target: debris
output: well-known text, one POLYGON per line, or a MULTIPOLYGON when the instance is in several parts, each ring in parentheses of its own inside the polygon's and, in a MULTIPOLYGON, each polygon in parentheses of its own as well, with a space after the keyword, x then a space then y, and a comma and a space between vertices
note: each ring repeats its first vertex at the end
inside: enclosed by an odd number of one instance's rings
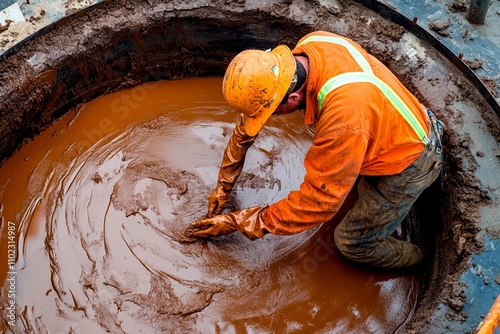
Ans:
POLYGON ((462 37, 463 40, 464 38, 464 41, 467 37, 469 32, 469 28, 466 28, 466 29, 462 37))
POLYGON ((434 31, 435 31, 439 34, 447 37, 450 35, 448 31, 446 30, 450 25, 450 21, 447 17, 447 19, 439 20, 432 22, 429 24, 429 28, 434 31))
POLYGON ((450 292, 450 295, 448 300, 448 304, 454 311, 459 312, 463 309, 465 303, 466 297, 463 286, 459 284, 454 284, 450 292))
POLYGON ((463 61, 470 69, 475 70, 481 68, 483 64, 482 61, 478 60, 479 59, 476 59, 472 60, 463 60, 463 61))
POLYGON ((7 24, 3 25, 0 22, 0 32, 2 32, 8 30, 8 29, 10 25, 13 21, 11 20, 6 20, 5 23, 7 24))
POLYGON ((94 183, 98 183, 102 182, 102 178, 98 172, 95 172, 94 177, 93 175, 92 181, 96 182, 94 183))
POLYGON ((467 11, 468 6, 469 2, 465 0, 454 0, 449 4, 449 8, 451 12, 463 12, 467 11))

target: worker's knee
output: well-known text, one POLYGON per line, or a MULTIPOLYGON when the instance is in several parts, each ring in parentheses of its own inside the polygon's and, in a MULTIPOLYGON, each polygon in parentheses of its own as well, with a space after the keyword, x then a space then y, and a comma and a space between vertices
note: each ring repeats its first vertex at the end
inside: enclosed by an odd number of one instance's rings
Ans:
POLYGON ((334 233, 335 242, 340 252, 347 258, 352 261, 382 268, 403 268, 417 265, 422 262, 424 255, 423 251, 413 244, 392 238, 389 238, 383 241, 377 238, 376 239, 362 240, 353 238, 341 230, 337 228, 334 233))
POLYGON ((334 239, 337 247, 342 254, 349 259, 355 261, 360 261, 364 262, 368 258, 370 258, 376 246, 373 242, 360 242, 360 240, 350 238, 341 231, 338 227, 334 232, 334 239))

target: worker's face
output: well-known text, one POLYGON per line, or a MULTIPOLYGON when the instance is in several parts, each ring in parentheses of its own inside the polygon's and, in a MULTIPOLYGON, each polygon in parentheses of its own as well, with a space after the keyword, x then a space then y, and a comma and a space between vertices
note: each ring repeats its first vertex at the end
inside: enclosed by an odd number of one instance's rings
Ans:
POLYGON ((273 114, 282 115, 290 113, 298 109, 302 108, 302 106, 304 99, 304 95, 300 90, 297 92, 295 92, 289 95, 289 96, 286 103, 282 104, 277 108, 273 114))

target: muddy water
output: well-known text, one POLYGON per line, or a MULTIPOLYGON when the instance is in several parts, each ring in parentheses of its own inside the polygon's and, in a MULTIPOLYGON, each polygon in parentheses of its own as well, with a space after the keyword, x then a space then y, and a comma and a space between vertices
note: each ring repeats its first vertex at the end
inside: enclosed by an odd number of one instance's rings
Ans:
MULTIPOLYGON (((182 232, 188 224, 206 213, 208 195, 216 183, 219 163, 237 117, 225 104, 220 92, 221 78, 149 83, 100 98, 71 113, 25 146, 0 169, 0 193, 2 206, 1 277, 2 282, 1 307, 5 326, 14 333, 35 332, 191 333, 395 332, 412 316, 419 285, 417 277, 410 274, 373 272, 345 262, 334 246, 332 235, 335 221, 294 236, 280 237, 269 235, 252 243, 239 233, 207 242, 180 243, 182 232)), ((277 201, 299 186, 304 174, 302 160, 312 138, 310 131, 302 124, 302 114, 296 113, 271 120, 249 152, 244 170, 229 204, 235 209, 277 201)))

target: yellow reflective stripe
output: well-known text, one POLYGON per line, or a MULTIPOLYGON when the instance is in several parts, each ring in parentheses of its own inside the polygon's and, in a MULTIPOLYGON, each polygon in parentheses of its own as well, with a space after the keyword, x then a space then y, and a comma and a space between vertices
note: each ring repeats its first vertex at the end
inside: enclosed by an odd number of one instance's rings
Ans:
POLYGON ((394 91, 391 87, 373 74, 361 72, 352 72, 348 73, 344 73, 336 76, 328 80, 322 87, 318 95, 318 103, 319 101, 318 109, 321 110, 326 96, 334 90, 344 85, 352 83, 370 83, 375 85, 385 96, 399 113, 405 119, 415 132, 425 146, 429 143, 426 132, 420 124, 413 113, 399 96, 394 91))
MULTIPOLYGON (((319 92, 317 97, 318 101, 318 111, 321 111, 323 106, 324 101, 328 93, 342 86, 353 82, 351 74, 355 72, 349 72, 341 74, 329 79, 322 87, 319 92)), ((363 75, 364 75, 364 72, 356 72, 363 75)), ((360 82, 362 81, 357 81, 360 82)))
POLYGON ((370 65, 364 56, 350 43, 344 39, 336 37, 326 36, 310 36, 298 43, 298 47, 299 46, 306 43, 313 42, 327 42, 339 45, 345 47, 350 54, 362 69, 365 73, 374 73, 370 65))
POLYGON ((322 87, 318 95, 318 110, 321 111, 326 96, 332 91, 344 85, 351 83, 367 82, 375 85, 381 91, 403 118, 407 121, 424 145, 428 144, 429 140, 424 129, 420 124, 411 110, 398 95, 394 92, 390 86, 374 75, 371 67, 366 59, 354 46, 344 39, 338 37, 326 36, 310 36, 298 43, 298 46, 311 42, 326 42, 344 46, 357 63, 362 68, 363 72, 350 72, 341 74, 329 79, 322 87))

